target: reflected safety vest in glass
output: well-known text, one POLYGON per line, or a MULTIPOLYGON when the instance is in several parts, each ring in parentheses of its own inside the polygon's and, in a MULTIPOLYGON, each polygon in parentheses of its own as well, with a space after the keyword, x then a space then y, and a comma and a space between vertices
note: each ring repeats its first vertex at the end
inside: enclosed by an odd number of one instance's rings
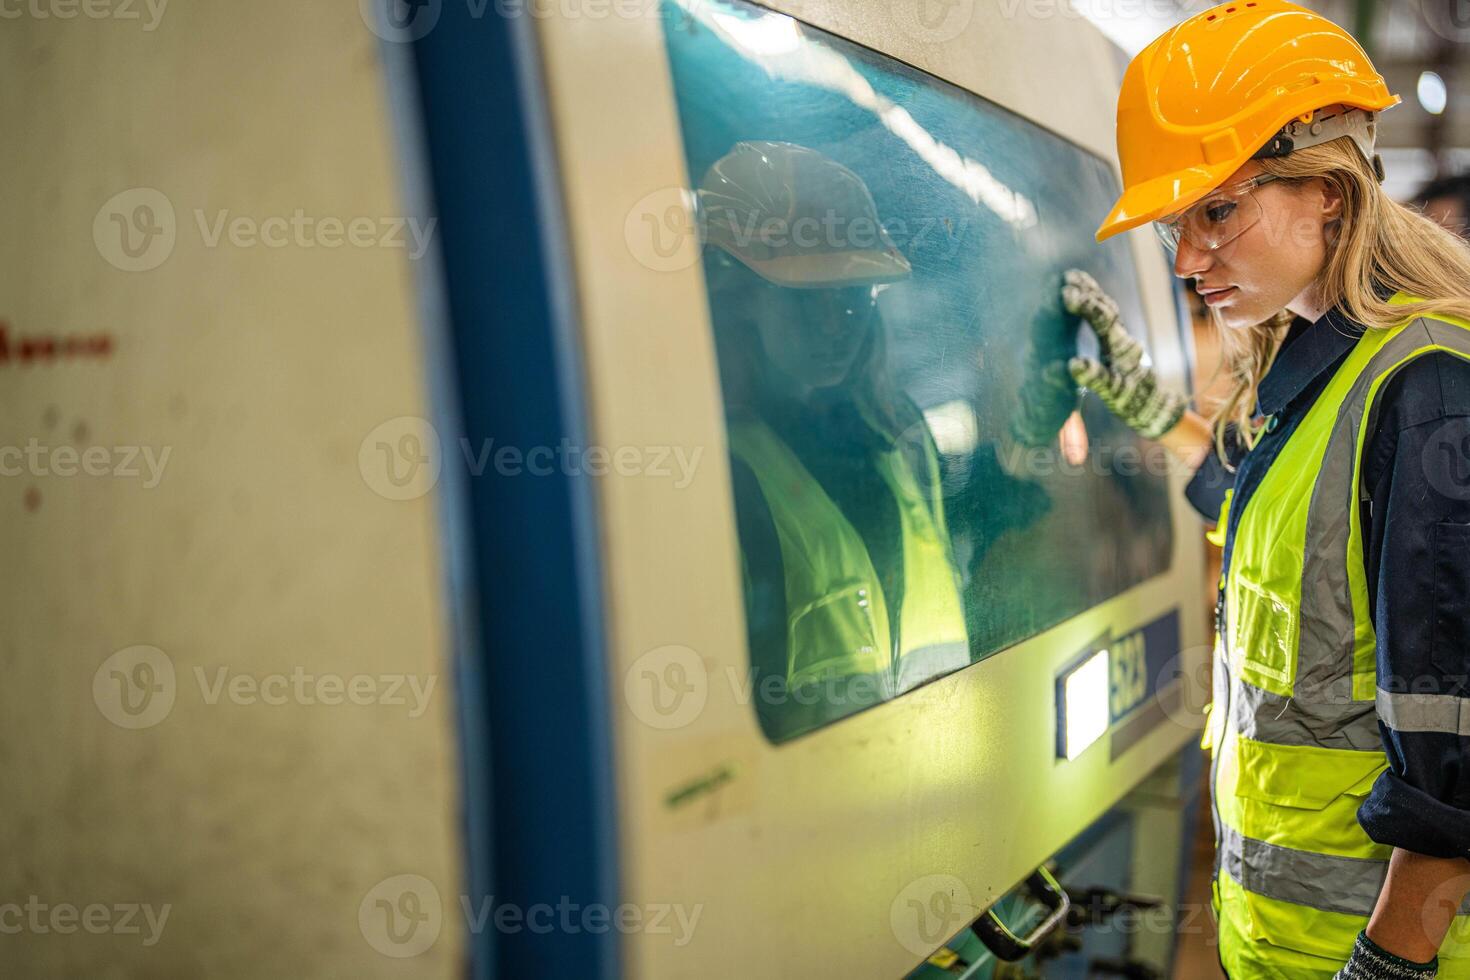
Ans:
MULTIPOLYGON (((1374 908, 1392 848, 1372 842, 1356 821, 1357 809, 1386 765, 1377 719, 1420 709, 1422 697, 1377 692, 1374 630, 1369 614, 1363 554, 1358 463, 1374 421, 1377 395, 1392 374, 1414 358, 1440 349, 1470 359, 1470 323, 1417 317, 1388 330, 1369 330, 1361 337, 1261 480, 1239 518, 1224 586, 1223 636, 1217 638, 1214 699, 1205 744, 1212 748, 1218 839, 1215 903, 1221 922, 1221 955, 1231 976, 1257 976, 1266 966, 1285 976, 1315 976, 1323 958, 1342 964, 1374 908)), ((1464 907, 1441 951, 1441 977, 1470 975, 1470 923, 1464 907)))
POLYGON ((789 689, 834 678, 871 674, 879 684, 876 700, 892 697, 924 681, 968 664, 969 652, 964 615, 942 515, 940 475, 932 447, 925 448, 928 490, 921 489, 902 453, 895 449, 875 455, 875 465, 899 506, 905 583, 897 643, 891 633, 889 612, 869 552, 860 535, 791 449, 762 421, 731 422, 731 451, 753 470, 775 523, 784 568, 787 615, 786 683, 789 689))

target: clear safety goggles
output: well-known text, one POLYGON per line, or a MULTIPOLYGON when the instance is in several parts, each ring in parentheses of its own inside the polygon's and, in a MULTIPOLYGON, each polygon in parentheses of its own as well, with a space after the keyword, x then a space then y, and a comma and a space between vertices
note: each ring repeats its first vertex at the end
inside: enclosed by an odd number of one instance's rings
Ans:
POLYGON ((1263 174, 1229 186, 1214 189, 1201 200, 1180 214, 1154 221, 1153 225, 1158 236, 1170 255, 1176 254, 1181 240, 1187 241, 1198 250, 1217 250, 1237 238, 1260 220, 1261 208, 1254 195, 1255 189, 1275 179, 1277 175, 1263 174))

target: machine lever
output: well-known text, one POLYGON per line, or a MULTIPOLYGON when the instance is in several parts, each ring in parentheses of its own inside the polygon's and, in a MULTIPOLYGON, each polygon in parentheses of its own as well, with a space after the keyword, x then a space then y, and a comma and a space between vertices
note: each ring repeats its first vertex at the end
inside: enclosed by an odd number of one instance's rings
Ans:
POLYGON ((992 907, 971 924, 971 929, 997 959, 1009 962, 1017 961, 1035 951, 1045 937, 1067 918, 1070 902, 1067 892, 1043 865, 1025 880, 1026 888, 1034 898, 1049 909, 1049 913, 1042 921, 1023 937, 1018 936, 999 919, 992 907))

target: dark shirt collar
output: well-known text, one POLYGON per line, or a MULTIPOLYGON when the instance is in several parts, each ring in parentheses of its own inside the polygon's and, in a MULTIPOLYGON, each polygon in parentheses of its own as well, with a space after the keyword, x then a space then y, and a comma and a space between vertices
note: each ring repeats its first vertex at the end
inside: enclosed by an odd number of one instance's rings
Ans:
MULTIPOLYGON (((1267 373, 1258 386, 1258 408, 1264 415, 1274 415, 1289 405, 1324 371, 1336 364, 1356 343, 1365 330, 1364 326, 1353 319, 1339 305, 1315 321, 1308 321, 1299 316, 1294 318, 1282 343, 1282 347, 1267 373)), ((1371 289, 1382 302, 1389 299, 1397 292, 1390 285, 1375 276, 1370 279, 1371 289)))
POLYGON ((1312 381, 1339 361, 1356 343, 1364 328, 1346 315, 1340 308, 1334 308, 1315 321, 1309 321, 1299 316, 1294 319, 1280 350, 1257 389, 1259 410, 1266 415, 1273 415, 1281 411, 1311 385, 1312 381))

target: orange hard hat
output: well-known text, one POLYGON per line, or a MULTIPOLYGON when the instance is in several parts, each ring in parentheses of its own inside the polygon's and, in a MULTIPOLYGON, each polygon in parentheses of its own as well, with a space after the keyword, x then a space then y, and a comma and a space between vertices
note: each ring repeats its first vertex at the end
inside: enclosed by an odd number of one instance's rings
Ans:
POLYGON ((1125 190, 1096 233, 1097 241, 1187 207, 1219 185, 1246 161, 1257 156, 1276 156, 1350 132, 1342 126, 1343 116, 1358 117, 1351 109, 1366 110, 1366 123, 1359 117, 1357 141, 1372 164, 1373 114, 1399 103, 1358 43, 1340 27, 1320 15, 1285 0, 1219 3, 1160 35, 1131 61, 1123 78, 1117 109, 1117 146, 1125 190), (1325 134, 1317 110, 1340 105, 1349 108, 1325 134))

